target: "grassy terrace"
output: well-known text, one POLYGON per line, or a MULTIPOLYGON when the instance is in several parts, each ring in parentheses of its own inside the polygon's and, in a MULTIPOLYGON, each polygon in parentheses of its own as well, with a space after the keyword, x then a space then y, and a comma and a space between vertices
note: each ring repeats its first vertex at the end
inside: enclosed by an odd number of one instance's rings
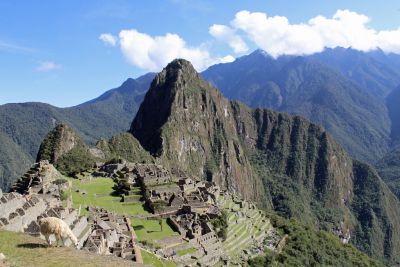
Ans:
POLYGON ((91 180, 84 180, 70 179, 72 182, 72 188, 71 193, 74 207, 77 208, 81 205, 94 206, 101 207, 114 212, 121 214, 149 214, 143 207, 142 202, 133 203, 130 205, 122 205, 119 196, 112 196, 111 194, 113 191, 114 182, 109 178, 96 178, 91 180), (76 192, 76 188, 80 190, 80 192, 76 192), (84 190, 87 194, 81 194, 84 190))
POLYGON ((103 256, 97 255, 87 252, 76 250, 72 248, 58 247, 48 247, 44 240, 30 236, 25 234, 5 231, 0 231, 0 250, 6 257, 10 266, 20 266, 51 267, 55 266, 62 267, 74 267, 78 266, 83 267, 102 266, 107 267, 122 266, 120 267, 131 266, 142 266, 129 261, 123 260, 119 258, 111 256, 103 256))
MULTIPOLYGON (((90 180, 87 178, 80 180, 69 178, 72 183, 72 188, 70 193, 72 196, 73 206, 78 209, 80 205, 85 206, 101 207, 113 212, 120 214, 135 215, 152 215, 144 209, 142 202, 138 201, 127 203, 120 202, 120 196, 112 196, 114 182, 109 178, 95 178, 90 180), (76 192, 78 188, 80 192, 76 192)), ((132 218, 131 221, 137 235, 139 241, 145 241, 149 243, 154 243, 154 241, 173 236, 178 234, 167 224, 166 219, 162 219, 162 231, 158 220, 149 220, 132 218)), ((150 264, 153 266, 175 266, 170 263, 161 262, 156 256, 145 251, 144 260, 144 264, 150 264), (156 264, 152 265, 154 261, 156 264)), ((135 187, 134 192, 136 194, 140 194, 140 189, 135 187)), ((81 210, 85 213, 84 209, 81 210)))
POLYGON ((233 209, 235 210, 239 207, 230 200, 220 196, 218 199, 218 201, 224 208, 228 213, 228 220, 227 239, 223 243, 225 253, 235 259, 239 255, 241 255, 244 249, 249 249, 253 241, 251 236, 255 236, 256 240, 261 239, 266 235, 265 231, 269 229, 271 223, 262 221, 267 218, 260 214, 258 210, 243 210, 246 215, 241 223, 236 223, 236 220, 239 218, 237 213, 230 210, 233 209), (248 215, 251 218, 247 218, 248 215))
POLYGON ((183 256, 189 254, 195 253, 198 250, 195 248, 189 248, 185 249, 179 250, 176 252, 178 256, 183 256))
POLYGON ((174 262, 170 261, 162 261, 158 259, 155 255, 146 251, 142 250, 142 256, 145 264, 146 264, 157 267, 175 267, 176 265, 174 262))

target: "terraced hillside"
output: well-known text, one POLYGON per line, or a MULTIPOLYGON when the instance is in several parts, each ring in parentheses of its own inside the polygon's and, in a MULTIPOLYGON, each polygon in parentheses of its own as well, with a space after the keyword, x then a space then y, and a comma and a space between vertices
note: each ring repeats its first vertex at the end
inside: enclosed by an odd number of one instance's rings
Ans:
MULTIPOLYGON (((280 237, 275 236, 272 225, 264 212, 256 208, 255 205, 249 203, 238 199, 229 194, 225 194, 218 198, 219 205, 226 211, 228 224, 226 239, 223 243, 223 245, 227 259, 233 263, 238 263, 246 259, 256 256, 262 252, 265 246, 268 246, 269 240, 274 240, 280 237)), ((274 249, 271 245, 270 248, 274 249)))

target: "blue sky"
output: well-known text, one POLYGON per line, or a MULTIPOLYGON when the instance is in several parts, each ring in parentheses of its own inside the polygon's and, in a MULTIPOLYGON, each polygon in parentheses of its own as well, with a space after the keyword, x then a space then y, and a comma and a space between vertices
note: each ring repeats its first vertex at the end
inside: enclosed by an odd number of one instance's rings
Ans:
MULTIPOLYGON (((189 0, 141 1, 116 0, 112 1, 72 0, 59 1, 41 0, 2 0, 0 6, 0 104, 15 102, 40 101, 63 107, 75 105, 96 97, 107 90, 118 86, 129 77, 136 77, 151 70, 157 70, 173 55, 186 55, 195 61, 200 70, 215 62, 227 61, 250 52, 255 48, 260 47, 277 56, 286 53, 311 53, 325 46, 340 44, 343 40, 332 40, 324 35, 324 30, 320 30, 336 13, 344 22, 347 18, 362 21, 361 13, 371 19, 365 25, 377 32, 369 39, 369 31, 365 31, 365 43, 376 42, 389 51, 398 51, 398 44, 391 41, 400 32, 393 32, 400 27, 400 2, 392 0, 382 1, 369 0, 339 1, 308 0, 302 1, 242 1, 238 0, 204 1, 189 0), (269 20, 263 19, 263 12, 269 18, 276 16, 283 16, 287 18, 289 25, 284 26, 288 33, 283 44, 267 38, 271 32, 257 26, 262 24, 280 27, 282 20, 276 19, 269 20), (311 46, 307 43, 301 45, 296 34, 305 27, 296 27, 319 15, 329 20, 321 20, 313 30, 304 29, 304 35, 317 38, 316 45, 311 46), (114 39, 115 43, 99 40, 100 34, 108 34, 114 39), (337 10, 349 10, 359 15, 343 12, 339 14, 337 10), (391 35, 376 33, 392 29, 391 35), (147 57, 143 59, 141 49, 145 49, 147 57), (217 24, 212 34, 210 28, 213 24, 217 24), (243 41, 242 46, 238 45, 238 41, 243 41), (153 58, 160 54, 160 59, 153 58), (140 40, 148 42, 143 45, 140 40), (318 27, 318 35, 314 30, 318 27), (264 34, 264 38, 256 38, 264 34)), ((366 50, 371 49, 348 39, 346 44, 366 50)))

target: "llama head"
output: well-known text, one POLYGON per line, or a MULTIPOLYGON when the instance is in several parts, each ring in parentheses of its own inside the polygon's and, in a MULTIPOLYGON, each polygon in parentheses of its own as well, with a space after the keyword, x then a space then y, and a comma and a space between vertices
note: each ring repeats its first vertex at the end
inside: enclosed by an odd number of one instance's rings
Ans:
POLYGON ((38 224, 41 225, 43 224, 43 219, 45 219, 41 216, 38 216, 37 219, 38 224))
POLYGON ((80 248, 79 247, 79 243, 76 237, 74 236, 71 237, 71 238, 76 249, 80 248))

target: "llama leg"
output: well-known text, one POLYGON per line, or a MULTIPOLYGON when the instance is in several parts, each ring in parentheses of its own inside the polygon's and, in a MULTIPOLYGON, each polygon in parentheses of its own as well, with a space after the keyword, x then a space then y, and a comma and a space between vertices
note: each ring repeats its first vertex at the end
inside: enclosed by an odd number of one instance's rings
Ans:
POLYGON ((55 235, 56 239, 56 247, 59 247, 60 237, 59 235, 55 235))
POLYGON ((63 246, 65 247, 65 240, 63 236, 59 236, 61 237, 62 245, 63 246))
POLYGON ((48 243, 48 246, 51 246, 50 236, 49 235, 45 235, 46 242, 48 243))

